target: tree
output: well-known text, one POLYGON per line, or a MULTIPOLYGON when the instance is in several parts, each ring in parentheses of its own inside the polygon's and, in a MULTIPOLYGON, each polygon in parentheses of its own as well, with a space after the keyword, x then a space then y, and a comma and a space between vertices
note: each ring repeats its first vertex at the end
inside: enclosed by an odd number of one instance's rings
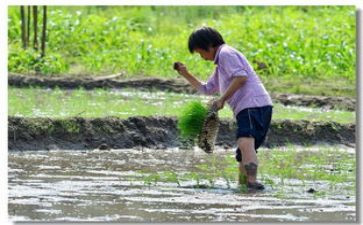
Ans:
POLYGON ((47 16, 47 7, 45 6, 43 6, 43 28, 42 32, 41 47, 41 57, 43 58, 45 55, 46 36, 46 32, 47 16))
POLYGON ((23 47, 25 49, 27 48, 26 39, 26 28, 25 13, 24 6, 20 6, 21 22, 21 35, 23 47))
POLYGON ((28 6, 27 21, 27 27, 26 31, 27 29, 26 42, 26 46, 29 46, 30 33, 30 29, 31 13, 31 6, 28 6))
MULTIPOLYGON (((30 32, 31 11, 33 11, 33 43, 33 48, 37 51, 39 50, 38 37, 38 6, 28 6, 27 15, 26 14, 25 6, 20 6, 21 28, 21 37, 23 48, 25 49, 29 46, 30 32), (30 9, 32 8, 33 10, 30 9)), ((47 6, 43 6, 43 15, 42 32, 41 41, 40 58, 43 58, 45 56, 45 52, 47 35, 47 6)))
POLYGON ((38 50, 38 38, 37 31, 38 15, 38 10, 37 6, 33 6, 33 22, 34 28, 33 26, 34 32, 34 49, 37 50, 38 50))

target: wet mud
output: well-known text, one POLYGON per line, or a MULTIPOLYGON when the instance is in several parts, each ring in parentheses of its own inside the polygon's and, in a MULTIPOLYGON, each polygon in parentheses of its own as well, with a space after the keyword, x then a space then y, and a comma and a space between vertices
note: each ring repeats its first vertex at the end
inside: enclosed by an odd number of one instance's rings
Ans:
MULTIPOLYGON (((88 89, 101 88, 136 88, 144 91, 157 90, 192 94, 197 92, 193 88, 182 79, 170 79, 168 80, 156 78, 134 79, 123 79, 122 76, 109 79, 95 78, 90 77, 78 78, 65 77, 59 78, 40 77, 15 74, 9 74, 8 79, 8 83, 10 86, 21 87, 34 87, 55 88, 55 87, 67 89, 82 88, 88 89)), ((339 109, 351 111, 355 111, 356 101, 354 98, 325 96, 311 96, 287 94, 270 94, 274 102, 278 102, 285 105, 291 105, 313 107, 320 107, 324 109, 339 109)))
MULTIPOLYGON (((339 222, 343 223, 356 221, 356 203, 355 190, 346 189, 352 186, 352 182, 340 182, 333 185, 326 180, 302 181, 294 179, 284 179, 284 185, 273 185, 265 184, 265 191, 257 193, 243 193, 239 189, 235 178, 227 182, 223 179, 216 179, 212 187, 207 180, 201 178, 199 187, 195 188, 196 184, 195 180, 181 179, 177 183, 161 179, 150 183, 146 180, 150 173, 164 171, 173 171, 179 176, 189 171, 193 171, 195 165, 208 161, 211 156, 199 150, 192 150, 188 151, 175 149, 156 150, 148 149, 139 150, 133 149, 121 149, 106 151, 97 150, 81 151, 62 151, 10 152, 8 157, 9 165, 9 176, 8 213, 10 220, 17 222, 133 222, 268 222, 339 222), (319 190, 315 193, 307 193, 308 188, 319 190), (144 171, 147 167, 148 172, 144 171)), ((217 149, 214 155, 219 161, 232 152, 227 150, 217 149)), ((270 177, 274 182, 279 183, 280 177, 270 177)))
MULTIPOLYGON (((182 140, 178 132, 177 125, 177 119, 174 117, 130 117, 126 119, 122 119, 114 117, 96 118, 87 118, 77 117, 62 119, 38 118, 8 117, 8 146, 9 150, 43 150, 66 149, 98 149, 105 150, 110 149, 133 148, 145 148, 164 149, 172 147, 191 148, 193 144, 191 141, 182 140)), ((292 144, 307 145, 311 145, 319 143, 340 144, 355 147, 355 124, 341 124, 333 122, 324 122, 294 121, 284 120, 282 121, 272 121, 271 127, 264 145, 266 147, 272 147, 292 144)), ((234 121, 223 119, 221 123, 215 145, 227 148, 235 146, 235 135, 236 125, 234 121)))

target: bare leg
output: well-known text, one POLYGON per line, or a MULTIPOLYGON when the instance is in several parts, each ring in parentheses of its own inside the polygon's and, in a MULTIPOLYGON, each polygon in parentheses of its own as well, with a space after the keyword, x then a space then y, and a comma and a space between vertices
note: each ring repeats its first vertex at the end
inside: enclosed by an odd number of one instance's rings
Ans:
POLYGON ((238 146, 241 151, 242 155, 242 161, 240 164, 240 173, 243 173, 247 175, 247 181, 250 183, 255 183, 256 181, 258 164, 257 157, 254 146, 254 138, 252 137, 242 137, 238 139, 238 146))

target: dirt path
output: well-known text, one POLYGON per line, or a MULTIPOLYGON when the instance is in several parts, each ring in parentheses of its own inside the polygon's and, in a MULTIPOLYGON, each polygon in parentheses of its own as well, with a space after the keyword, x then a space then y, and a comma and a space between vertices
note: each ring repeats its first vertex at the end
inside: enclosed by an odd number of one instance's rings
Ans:
MULTIPOLYGON (((190 147, 190 142, 183 141, 179 137, 177 127, 177 119, 172 117, 131 117, 127 119, 122 119, 111 117, 91 119, 87 119, 78 117, 66 119, 32 118, 8 117, 8 138, 9 150, 29 150, 62 149, 93 149, 98 148, 102 149, 115 148, 113 149, 143 147, 162 149, 169 147, 179 147, 186 148, 190 147)), ((314 144, 322 142, 326 142, 330 144, 342 144, 351 146, 355 146, 355 124, 350 124, 344 125, 332 122, 287 121, 273 121, 265 146, 270 147, 291 144, 314 144)), ((216 144, 220 146, 229 147, 234 146, 235 140, 235 123, 230 120, 222 120, 220 129, 216 144)))
MULTIPOLYGON (((8 81, 9 86, 22 87, 36 86, 41 87, 52 88, 57 87, 66 89, 70 89, 82 87, 86 89, 101 88, 135 88, 146 91, 151 90, 157 90, 191 94, 196 93, 184 80, 178 79, 173 79, 167 80, 155 78, 150 78, 129 80, 113 78, 109 79, 90 78, 92 77, 79 79, 71 78, 58 78, 38 77, 13 74, 9 74, 8 81)), ((273 101, 287 105, 291 105, 311 107, 320 107, 326 109, 342 109, 350 111, 355 111, 356 100, 352 98, 342 97, 311 96, 287 94, 272 94, 273 101)))

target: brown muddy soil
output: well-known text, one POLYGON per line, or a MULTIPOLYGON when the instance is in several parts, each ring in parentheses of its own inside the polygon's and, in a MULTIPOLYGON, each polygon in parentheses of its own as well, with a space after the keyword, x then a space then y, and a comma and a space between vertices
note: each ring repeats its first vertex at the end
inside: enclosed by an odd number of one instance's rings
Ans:
MULTIPOLYGON (((8 117, 8 146, 9 150, 44 150, 67 149, 109 149, 140 148, 145 147, 149 148, 162 149, 172 147, 191 148, 191 141, 180 140, 177 128, 177 119, 172 117, 132 117, 125 119, 121 119, 114 117, 88 119, 77 117, 65 119, 33 118, 12 117, 8 117)), ((342 144, 350 146, 355 146, 355 124, 346 124, 346 125, 330 122, 286 121, 273 121, 271 127, 267 140, 264 144, 265 147, 271 147, 289 144, 298 144, 307 145, 321 143, 338 144, 342 144)), ((215 144, 226 148, 235 146, 235 132, 236 126, 234 121, 230 120, 222 120, 217 139, 215 144)))
MULTIPOLYGON (((101 88, 136 88, 142 90, 157 90, 192 94, 197 92, 193 88, 182 79, 170 79, 168 80, 156 78, 132 79, 123 79, 122 77, 106 78, 95 78, 89 77, 79 78, 63 77, 59 78, 39 77, 15 74, 9 74, 8 79, 8 83, 10 86, 21 87, 39 87, 52 88, 57 87, 66 89, 70 89, 82 87, 86 89, 101 88)), ((291 105, 311 107, 320 107, 324 109, 342 109, 350 111, 355 111, 356 100, 353 98, 343 97, 311 96, 287 94, 271 94, 274 101, 286 105, 291 105)))
POLYGON ((84 77, 80 78, 66 77, 51 78, 47 77, 39 77, 24 75, 13 74, 9 74, 8 79, 8 83, 10 86, 21 87, 31 87, 29 86, 38 87, 53 88, 57 87, 67 89, 72 89, 81 87, 86 89, 103 88, 136 88, 142 90, 158 90, 175 92, 186 93, 195 93, 192 87, 183 80, 179 79, 172 79, 168 80, 156 78, 128 79, 119 79, 115 78, 111 79, 105 79, 94 77, 84 77))
POLYGON ((293 94, 272 94, 271 97, 278 102, 284 105, 293 105, 309 107, 317 107, 329 110, 330 109, 338 109, 350 111, 355 111, 355 108, 356 100, 352 98, 342 97, 320 96, 295 95, 293 94))

